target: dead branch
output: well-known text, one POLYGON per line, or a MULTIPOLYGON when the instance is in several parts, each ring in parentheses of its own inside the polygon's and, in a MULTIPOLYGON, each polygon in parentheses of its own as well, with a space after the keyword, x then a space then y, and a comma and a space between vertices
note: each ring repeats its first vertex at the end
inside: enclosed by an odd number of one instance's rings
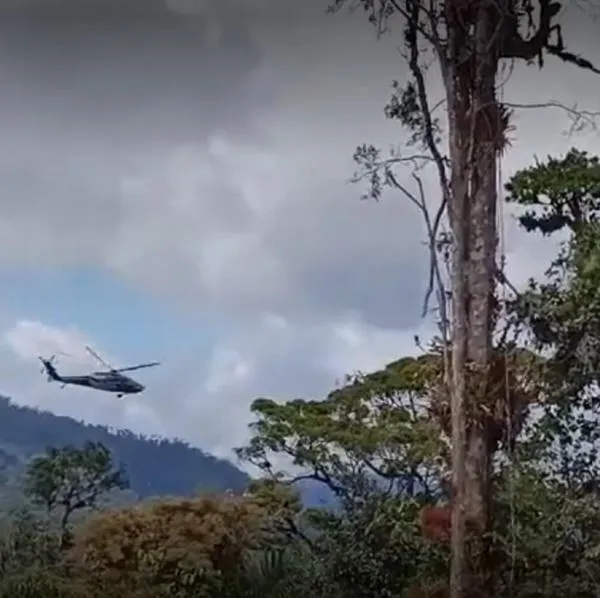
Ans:
MULTIPOLYGON (((378 38, 388 31, 387 21, 395 12, 405 19, 408 19, 409 13, 398 0, 378 0, 377 2, 371 1, 367 3, 363 3, 364 8, 369 14, 368 20, 376 29, 376 34, 378 38)), ((327 13, 333 14, 339 11, 347 2, 347 0, 331 0, 326 10, 327 13)), ((431 32, 426 30, 421 24, 417 24, 419 32, 430 44, 435 45, 436 35, 431 32)), ((357 4, 350 4, 350 10, 352 11, 358 7, 357 4)), ((435 22, 435 19, 430 18, 430 22, 435 22)))
MULTIPOLYGON (((446 206, 442 203, 438 208, 432 224, 427 204, 422 180, 413 171, 412 176, 416 183, 419 191, 420 202, 423 206, 422 210, 424 217, 430 242, 431 242, 430 253, 430 271, 427 290, 425 296, 423 308, 423 317, 428 312, 428 304, 435 285, 437 285, 440 314, 444 331, 446 331, 448 323, 448 319, 446 311, 446 292, 437 257, 437 235, 446 206)), ((443 342, 448 342, 447 333, 443 333, 443 342)))
POLYGON ((446 207, 443 203, 439 206, 433 219, 428 206, 422 178, 416 172, 412 172, 411 176, 417 186, 418 194, 412 192, 396 178, 392 172, 387 172, 386 176, 390 184, 404 195, 422 214, 425 222, 430 258, 428 282, 424 300, 422 313, 423 317, 427 314, 430 298, 437 286, 443 341, 448 342, 447 327, 449 323, 446 306, 446 291, 437 255, 437 233, 446 207))
MULTIPOLYGON (((430 23, 437 23, 433 11, 426 10, 419 0, 412 0, 406 3, 408 7, 408 10, 403 8, 397 0, 389 0, 390 3, 396 11, 409 21, 412 17, 414 11, 415 5, 418 5, 418 10, 426 14, 430 23)), ((414 22, 415 31, 419 33, 431 44, 436 48, 439 38, 436 27, 432 31, 428 31, 422 26, 418 19, 414 22)))
POLYGON ((550 35, 555 31, 559 39, 559 45, 563 45, 559 26, 551 22, 561 9, 561 3, 548 0, 539 0, 540 11, 539 22, 536 33, 529 39, 524 40, 519 31, 521 16, 514 10, 509 14, 500 15, 503 22, 503 29, 500 35, 500 57, 508 59, 520 59, 526 61, 530 61, 537 57, 541 59, 542 51, 548 47, 550 35))
POLYGON ((504 272, 501 268, 498 268, 496 274, 497 279, 499 283, 504 285, 514 294, 516 298, 520 297, 521 295, 517 288, 512 284, 506 276, 504 272))
POLYGON ((536 103, 524 103, 504 102, 504 105, 513 109, 545 109, 552 108, 559 109, 567 113, 572 122, 571 126, 568 132, 569 135, 576 132, 580 132, 587 127, 591 128, 593 131, 598 132, 598 125, 597 120, 600 116, 600 111, 583 110, 578 108, 576 103, 571 107, 557 100, 550 100, 546 102, 536 103))
POLYGON ((409 69, 415 80, 419 105, 424 121, 424 127, 423 134, 426 147, 430 152, 436 166, 439 181, 442 192, 442 212, 449 203, 449 195, 450 189, 444 159, 438 147, 434 134, 434 128, 431 109, 423 73, 419 63, 419 51, 417 35, 420 12, 422 8, 421 3, 417 1, 410 2, 411 12, 408 16, 408 23, 406 35, 406 40, 409 47, 409 69))
POLYGON ((416 170, 421 170, 424 164, 434 161, 431 156, 423 154, 413 154, 408 156, 403 156, 397 155, 382 159, 374 159, 369 161, 369 166, 362 169, 360 173, 356 173, 351 177, 350 182, 355 183, 361 182, 366 178, 370 178, 378 172, 383 172, 386 176, 393 166, 409 164, 416 170))
MULTIPOLYGON (((442 198, 441 203, 433 223, 428 222, 429 212, 424 210, 431 249, 430 275, 428 291, 425 298, 424 312, 432 292, 434 279, 438 287, 438 305, 440 312, 440 330, 443 342, 444 379, 449 391, 454 386, 448 349, 451 333, 447 310, 447 300, 448 296, 439 267, 436 240, 438 230, 443 214, 451 207, 451 189, 444 159, 439 149, 436 141, 431 109, 423 72, 419 63, 419 47, 418 43, 419 19, 423 6, 418 0, 413 0, 406 5, 410 9, 405 36, 405 41, 409 51, 408 66, 416 84, 417 98, 424 125, 423 133, 425 145, 433 158, 437 171, 442 198)), ((433 12, 429 12, 429 18, 434 37, 429 39, 437 52, 443 79, 448 80, 447 48, 441 42, 437 33, 437 20, 433 12)), ((418 185, 421 193, 423 188, 419 180, 418 185)))

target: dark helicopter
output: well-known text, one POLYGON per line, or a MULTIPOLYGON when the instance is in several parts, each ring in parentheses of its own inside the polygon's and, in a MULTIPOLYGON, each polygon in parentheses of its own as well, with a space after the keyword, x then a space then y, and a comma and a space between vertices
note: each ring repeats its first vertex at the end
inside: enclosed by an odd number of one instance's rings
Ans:
POLYGON ((43 365, 42 373, 46 373, 49 381, 61 382, 63 387, 66 385, 74 385, 87 387, 103 391, 117 393, 117 397, 120 398, 128 394, 136 394, 142 392, 145 388, 145 386, 122 373, 124 372, 131 371, 160 365, 160 362, 151 362, 123 368, 114 368, 105 361, 94 351, 90 347, 86 346, 86 350, 103 365, 108 369, 105 371, 98 371, 83 375, 75 375, 63 376, 58 373, 53 363, 56 355, 54 355, 48 359, 39 358, 43 365))

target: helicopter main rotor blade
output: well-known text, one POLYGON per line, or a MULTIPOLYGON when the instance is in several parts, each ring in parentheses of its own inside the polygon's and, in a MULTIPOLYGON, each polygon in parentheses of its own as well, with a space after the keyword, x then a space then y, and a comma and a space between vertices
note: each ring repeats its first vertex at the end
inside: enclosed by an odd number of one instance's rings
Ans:
POLYGON ((153 367, 157 366, 162 364, 159 362, 149 362, 151 363, 140 364, 135 366, 131 366, 114 370, 112 371, 119 372, 123 372, 136 370, 144 368, 153 367))
POLYGON ((100 363, 110 370, 112 371, 116 371, 115 369, 102 358, 92 349, 88 346, 86 345, 85 347, 88 352, 100 363))

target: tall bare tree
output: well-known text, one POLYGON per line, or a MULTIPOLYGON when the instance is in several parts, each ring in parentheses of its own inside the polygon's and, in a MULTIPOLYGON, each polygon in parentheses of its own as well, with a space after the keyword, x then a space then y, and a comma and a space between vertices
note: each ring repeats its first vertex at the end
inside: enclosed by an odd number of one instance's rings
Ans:
MULTIPOLYGON (((452 554, 450 588, 452 598, 488 595, 489 571, 485 538, 489 527, 491 457, 495 449, 491 436, 492 414, 509 408, 508 404, 491 406, 490 370, 493 348, 493 331, 497 317, 496 285, 500 271, 497 261, 497 162, 505 145, 511 107, 499 101, 499 73, 503 61, 537 61, 541 67, 546 53, 598 73, 589 61, 565 49, 558 17, 562 3, 549 0, 353 0, 333 0, 331 12, 351 3, 364 9, 380 34, 400 19, 404 29, 404 47, 411 78, 404 88, 397 84, 386 115, 400 120, 411 129, 411 144, 420 144, 426 154, 383 157, 374 146, 361 145, 354 156, 362 168, 358 178, 369 177, 372 195, 377 198, 385 185, 403 192, 425 215, 433 258, 431 264, 431 288, 437 287, 444 346, 447 353, 447 398, 450 404, 452 457, 451 462, 453 498, 452 525, 452 554), (408 162, 420 169, 427 163, 435 168, 443 200, 437 215, 430 218, 418 173, 412 173, 420 192, 414 193, 394 174, 394 165, 408 162), (432 51, 437 61, 445 92, 447 146, 443 148, 440 123, 430 100, 425 75, 425 59, 432 51), (437 262, 438 228, 445 215, 449 226, 450 268, 449 293, 437 262), (446 317, 446 298, 451 297, 449 313, 446 317)), ((577 113, 578 125, 587 114, 577 113)))

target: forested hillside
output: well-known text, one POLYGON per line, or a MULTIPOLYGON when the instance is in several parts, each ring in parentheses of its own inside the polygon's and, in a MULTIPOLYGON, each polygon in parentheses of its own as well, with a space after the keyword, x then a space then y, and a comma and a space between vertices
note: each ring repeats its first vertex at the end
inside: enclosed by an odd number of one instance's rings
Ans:
POLYGON ((32 455, 42 452, 49 446, 59 447, 71 444, 79 447, 89 441, 101 443, 111 451, 115 461, 124 464, 130 483, 130 490, 139 498, 170 495, 186 496, 201 490, 241 490, 248 485, 248 476, 227 461, 216 458, 179 440, 170 440, 139 435, 127 430, 112 431, 105 427, 86 424, 70 418, 15 405, 7 397, 0 397, 0 465, 4 490, 4 494, 9 493, 25 463, 32 455))

